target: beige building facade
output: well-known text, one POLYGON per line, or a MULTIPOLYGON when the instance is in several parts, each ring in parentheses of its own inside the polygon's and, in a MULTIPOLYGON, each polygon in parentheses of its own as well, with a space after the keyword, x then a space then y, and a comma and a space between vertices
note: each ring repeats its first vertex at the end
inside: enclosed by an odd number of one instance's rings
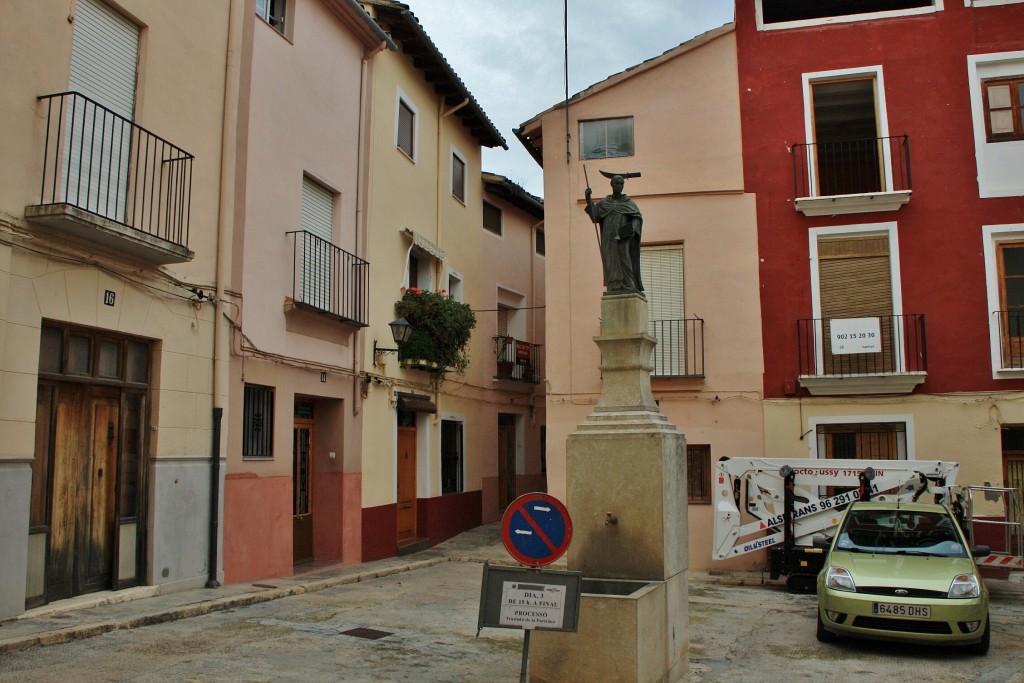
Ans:
POLYGON ((712 466, 721 457, 762 454, 764 433, 762 406, 762 356, 755 198, 744 190, 737 78, 736 41, 732 25, 726 25, 595 85, 569 99, 567 110, 562 103, 524 123, 515 133, 544 168, 548 252, 546 286, 560 296, 548 296, 546 315, 548 485, 552 494, 565 499, 565 440, 592 411, 601 391, 599 348, 592 341, 599 332, 603 269, 594 227, 585 211, 584 191, 589 181, 596 201, 611 191, 602 172, 640 175, 626 179, 625 192, 636 201, 643 215, 641 268, 650 314, 650 332, 657 338, 651 387, 663 413, 687 438, 689 565, 692 570, 756 566, 760 559, 712 563, 712 466), (567 164, 565 143, 568 119, 571 157, 567 164))
POLYGON ((11 4, 0 32, 0 127, 5 141, 0 170, 0 470, 0 617, 15 615, 29 607, 85 593, 148 584, 183 588, 217 580, 218 418, 225 404, 223 333, 213 302, 224 217, 221 213, 222 178, 230 163, 221 134, 231 117, 229 43, 237 3, 190 1, 172 4, 137 0, 49 0, 11 4))

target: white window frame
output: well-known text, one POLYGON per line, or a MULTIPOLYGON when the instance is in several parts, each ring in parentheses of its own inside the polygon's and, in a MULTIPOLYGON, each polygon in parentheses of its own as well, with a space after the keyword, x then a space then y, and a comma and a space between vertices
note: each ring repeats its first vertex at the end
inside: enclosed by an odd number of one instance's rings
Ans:
POLYGON ((453 144, 451 150, 449 175, 451 188, 450 189, 452 196, 463 205, 468 204, 469 166, 466 156, 459 151, 453 144), (456 188, 455 167, 456 158, 462 163, 463 167, 462 188, 456 188), (461 190, 461 198, 456 190, 461 190))
POLYGON ((987 7, 1013 4, 1024 3, 1024 0, 964 0, 965 7, 987 7))
POLYGON ((286 39, 291 40, 292 34, 291 29, 293 22, 295 0, 276 0, 284 4, 284 12, 279 24, 276 25, 271 22, 269 14, 271 0, 257 0, 256 5, 256 15, 265 23, 286 39), (261 12, 260 4, 263 4, 263 11, 261 12))
POLYGON ((499 285, 496 288, 496 301, 499 306, 503 306, 509 308, 507 335, 517 340, 531 342, 527 337, 527 308, 529 304, 526 293, 499 285))
POLYGON ((419 159, 418 151, 420 136, 419 132, 420 114, 419 108, 415 104, 404 92, 401 88, 396 88, 394 129, 393 136, 393 140, 396 148, 401 154, 415 163, 419 159), (399 143, 399 125, 401 113, 401 107, 403 104, 411 111, 413 116, 412 127, 412 155, 406 153, 399 143))
POLYGON ((765 24, 763 18, 763 0, 755 0, 756 22, 758 31, 766 31, 788 29, 812 26, 868 21, 880 19, 930 14, 944 10, 944 0, 934 0, 933 6, 850 15, 765 24))
POLYGON ((979 198, 1024 196, 1024 175, 1019 170, 1024 163, 1024 140, 1010 140, 995 142, 988 142, 982 82, 991 79, 1024 75, 1024 50, 980 55, 968 55, 967 60, 969 93, 974 131, 979 198))
MULTIPOLYGON (((885 234, 888 238, 893 317, 897 322, 893 333, 894 339, 900 340, 900 344, 905 344, 903 330, 902 286, 899 259, 898 229, 895 221, 873 224, 865 224, 811 228, 808 232, 809 245, 812 310, 812 319, 822 319, 818 244, 820 238, 848 237, 875 234, 885 234)), ((824 372, 823 334, 814 334, 815 356, 817 360, 816 373, 821 376, 824 372)), ((905 350, 898 355, 902 359, 906 359, 905 350)), ((896 370, 903 373, 906 367, 900 367, 896 370)))
POLYGON ((453 270, 449 269, 447 277, 448 284, 447 287, 447 293, 455 301, 462 303, 464 294, 464 279, 461 273, 453 270))
MULTIPOLYGON (((812 88, 815 83, 852 79, 873 79, 875 84, 875 101, 879 138, 890 138, 885 97, 885 89, 882 65, 860 67, 801 74, 804 105, 805 142, 809 145, 817 144, 814 122, 812 88)), ((890 145, 882 145, 884 178, 883 192, 891 192, 893 187, 892 159, 890 145)), ((810 154, 807 166, 809 175, 808 182, 811 197, 819 197, 816 154, 810 154)))
POLYGON ((1024 241, 1024 223, 982 226, 983 247, 990 340, 990 353, 993 379, 1012 379, 1024 377, 1024 369, 1003 369, 1002 364, 1002 339, 999 316, 995 313, 1001 309, 1000 287, 997 248, 1000 242, 1024 241))
MULTIPOLYGON (((817 416, 809 417, 807 426, 808 436, 814 436, 808 439, 808 457, 817 460, 823 458, 818 449, 817 429, 819 425, 842 424, 875 423, 903 423, 905 427, 906 441, 904 459, 908 461, 916 460, 914 416, 910 414, 894 414, 890 415, 851 415, 817 416)), ((864 461, 870 463, 869 459, 864 461)))

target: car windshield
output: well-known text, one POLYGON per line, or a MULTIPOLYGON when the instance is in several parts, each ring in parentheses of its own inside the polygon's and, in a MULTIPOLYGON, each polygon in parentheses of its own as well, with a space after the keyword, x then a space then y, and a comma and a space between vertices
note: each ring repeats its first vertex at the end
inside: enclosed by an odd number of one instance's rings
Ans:
POLYGON ((895 509, 859 509, 853 508, 847 516, 836 543, 835 549, 852 552, 867 552, 885 554, 900 554, 951 557, 966 557, 967 553, 952 517, 947 513, 927 511, 895 509))

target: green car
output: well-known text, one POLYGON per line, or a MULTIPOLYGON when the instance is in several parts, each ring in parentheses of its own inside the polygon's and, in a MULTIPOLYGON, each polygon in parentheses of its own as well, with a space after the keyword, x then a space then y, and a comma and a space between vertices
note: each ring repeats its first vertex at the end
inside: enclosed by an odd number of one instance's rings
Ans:
POLYGON ((855 502, 848 508, 830 545, 830 552, 817 580, 818 611, 817 640, 828 643, 842 636, 942 645, 963 645, 973 654, 986 655, 990 645, 989 596, 972 557, 989 554, 988 548, 978 546, 973 553, 957 521, 944 506, 936 504, 890 502, 855 502))

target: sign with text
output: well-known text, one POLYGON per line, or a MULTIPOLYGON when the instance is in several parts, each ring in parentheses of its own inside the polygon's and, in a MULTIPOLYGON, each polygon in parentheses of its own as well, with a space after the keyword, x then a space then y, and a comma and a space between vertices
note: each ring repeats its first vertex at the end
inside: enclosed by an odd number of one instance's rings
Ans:
POLYGON ((833 355, 865 353, 877 353, 881 351, 880 319, 876 317, 865 317, 861 318, 830 319, 831 351, 833 355))
POLYGON ((518 567, 501 567, 485 564, 482 583, 478 630, 486 627, 531 630, 536 629, 575 632, 578 627, 579 609, 582 581, 582 572, 533 569, 518 567))

